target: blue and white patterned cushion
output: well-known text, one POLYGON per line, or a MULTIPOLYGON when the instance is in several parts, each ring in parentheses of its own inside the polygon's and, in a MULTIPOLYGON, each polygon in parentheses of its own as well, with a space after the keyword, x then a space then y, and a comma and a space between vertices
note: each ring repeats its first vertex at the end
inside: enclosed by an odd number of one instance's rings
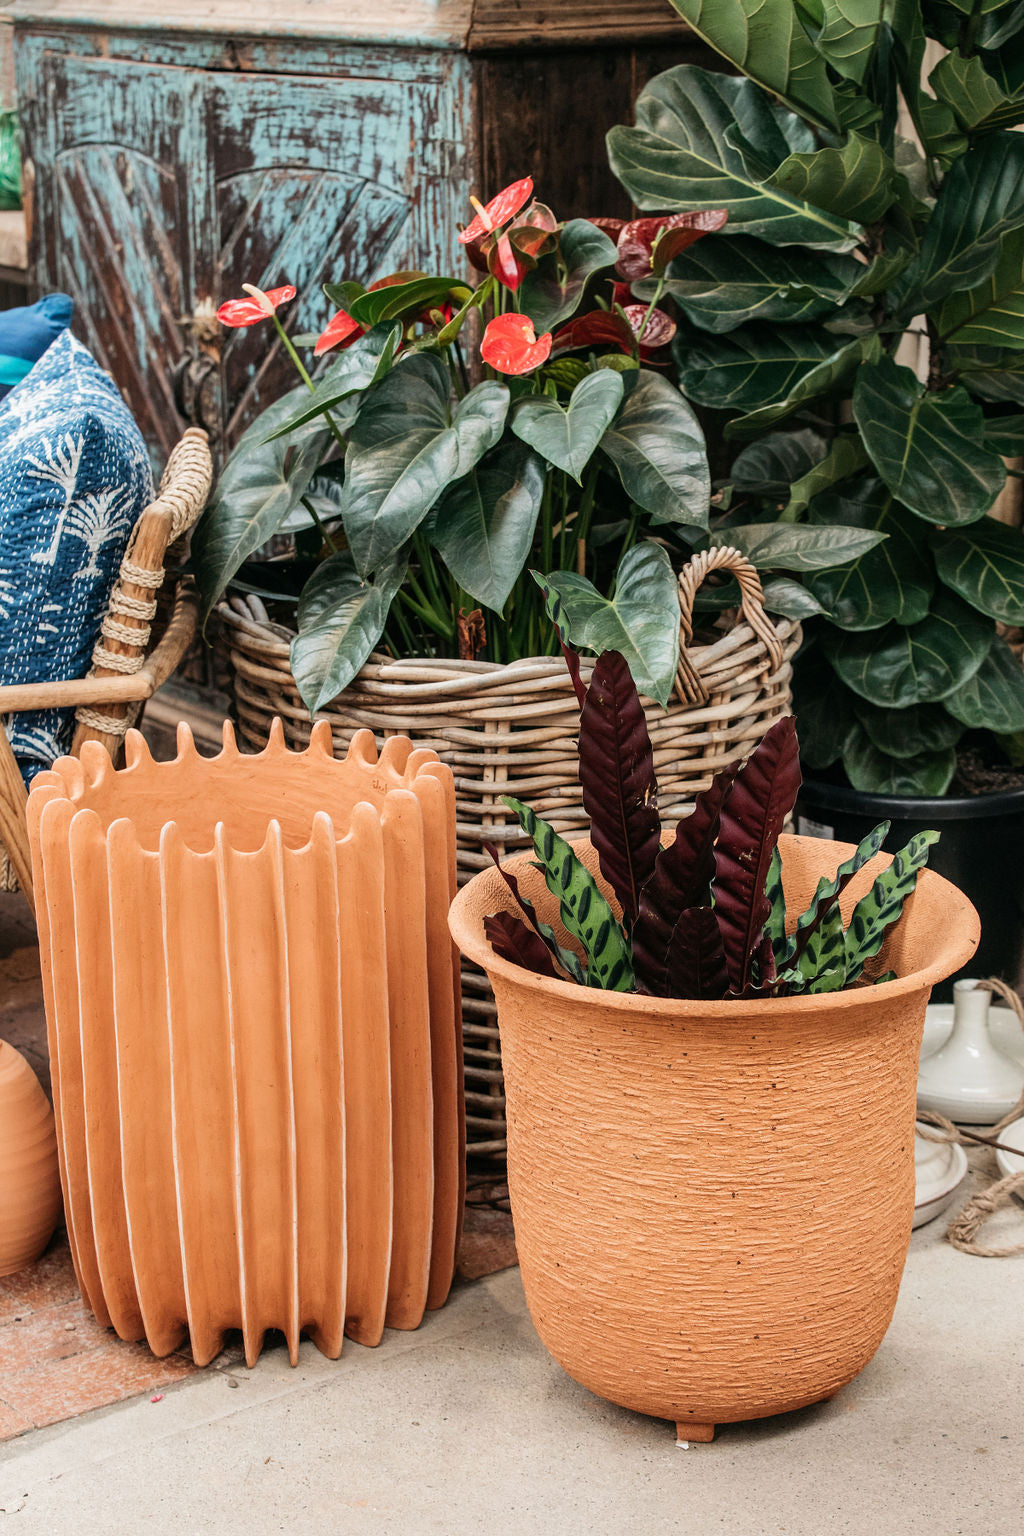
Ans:
MULTIPOLYGON (((65 331, 0 405, 0 677, 5 684, 84 677, 130 532, 154 491, 145 443, 113 383, 80 343, 65 331)), ((10 718, 7 729, 26 782, 69 748, 74 726, 73 709, 26 712, 10 718)))

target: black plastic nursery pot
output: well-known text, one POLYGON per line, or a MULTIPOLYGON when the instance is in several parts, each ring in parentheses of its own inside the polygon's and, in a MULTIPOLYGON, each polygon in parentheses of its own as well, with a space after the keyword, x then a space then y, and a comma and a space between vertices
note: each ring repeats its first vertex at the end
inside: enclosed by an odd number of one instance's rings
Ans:
MULTIPOLYGON (((893 823, 883 849, 894 853, 921 830, 934 829, 942 834, 930 857, 928 866, 961 889, 974 904, 981 918, 981 943, 969 967, 972 976, 997 975, 1016 987, 1024 978, 1024 788, 956 798, 883 796, 814 780, 804 780, 795 810, 798 833, 857 843, 883 819, 893 823)), ((960 972, 935 989, 933 1001, 949 1001, 960 972)))

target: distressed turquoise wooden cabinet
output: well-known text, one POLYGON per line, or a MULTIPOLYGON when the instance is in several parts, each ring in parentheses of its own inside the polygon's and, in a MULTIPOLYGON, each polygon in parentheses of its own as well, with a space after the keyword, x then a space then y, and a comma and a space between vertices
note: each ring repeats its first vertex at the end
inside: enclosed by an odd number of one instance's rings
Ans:
POLYGON ((487 193, 528 172, 561 216, 622 210, 622 195, 604 163, 604 131, 627 114, 647 77, 698 50, 663 0, 561 0, 557 8, 498 0, 351 0, 345 7, 330 0, 184 0, 165 9, 142 0, 0 0, 14 24, 17 86, 34 195, 31 258, 38 286, 64 288, 77 298, 79 332, 122 386, 150 443, 161 457, 180 435, 183 416, 205 425, 225 447, 283 382, 289 365, 265 329, 225 333, 212 320, 217 305, 247 281, 270 287, 288 280, 301 291, 287 318, 297 332, 320 329, 329 311, 319 286, 326 277, 368 280, 389 270, 420 266, 465 271, 454 233, 471 193, 487 193))

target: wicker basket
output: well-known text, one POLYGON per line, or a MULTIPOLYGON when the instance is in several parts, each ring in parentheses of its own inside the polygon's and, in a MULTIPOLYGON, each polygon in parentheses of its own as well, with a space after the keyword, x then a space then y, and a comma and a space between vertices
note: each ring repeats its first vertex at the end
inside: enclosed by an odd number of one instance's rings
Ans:
MULTIPOLYGON (((531 658, 504 665, 443 659, 394 660, 375 654, 349 687, 318 716, 331 723, 336 748, 344 748, 355 731, 366 726, 379 735, 406 734, 437 752, 454 770, 458 807, 458 860, 460 884, 490 862, 483 845, 493 841, 502 852, 521 849, 527 841, 500 796, 514 793, 569 837, 587 830, 577 776, 578 707, 562 658, 531 658)), ((800 642, 799 624, 783 619, 774 624, 765 616, 757 573, 737 551, 716 549, 694 557, 679 579, 683 645, 676 697, 665 711, 652 702, 647 708, 664 821, 683 816, 717 771, 751 750, 771 722, 790 708, 791 659, 800 642), (743 613, 711 643, 692 644, 692 602, 698 585, 714 569, 730 570, 740 580, 743 613)), ((229 649, 239 740, 257 751, 267 742, 272 718, 280 716, 292 747, 307 743, 313 722, 297 690, 288 659, 292 631, 270 620, 258 599, 236 597, 219 605, 220 639, 229 649)), ((503 1156, 505 1148, 504 1096, 494 1005, 486 978, 475 967, 463 965, 463 1003, 468 1150, 476 1155, 503 1156)), ((586 680, 594 663, 584 657, 580 666, 586 680)))

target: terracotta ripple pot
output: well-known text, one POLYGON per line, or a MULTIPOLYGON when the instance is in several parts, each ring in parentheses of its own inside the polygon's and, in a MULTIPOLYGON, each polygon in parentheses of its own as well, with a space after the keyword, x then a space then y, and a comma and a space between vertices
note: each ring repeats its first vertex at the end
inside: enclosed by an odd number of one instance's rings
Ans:
MULTIPOLYGON (((498 957, 484 938, 484 915, 512 905, 498 872, 484 872, 463 888, 453 904, 449 926, 464 952, 488 971, 497 1001, 509 1120, 509 1184, 518 1251, 530 1313, 544 1344, 575 1380, 621 1406, 676 1422, 680 1438, 709 1440, 718 1423, 778 1414, 829 1397, 856 1375, 874 1354, 891 1320, 911 1232, 914 1200, 914 1124, 917 1060, 930 987, 969 959, 980 936, 974 908, 953 886, 926 871, 879 960, 899 974, 893 982, 822 996, 759 1002, 680 1002, 596 991, 537 976, 498 957)), ((790 912, 805 910, 821 874, 831 875, 853 848, 809 838, 783 837, 784 879, 790 912)), ((507 861, 542 918, 557 924, 557 907, 527 856, 507 861)), ((889 859, 882 855, 847 889, 845 915, 889 859)), ((597 863, 589 844, 576 844, 593 871, 597 863)))
POLYGON ((451 773, 432 753, 393 737, 378 758, 371 732, 356 735, 344 760, 334 761, 330 728, 321 723, 304 753, 288 752, 278 723, 264 752, 240 756, 229 724, 220 755, 203 760, 182 726, 175 761, 155 764, 138 732, 129 732, 123 771, 92 743, 33 782, 29 813, 62 1174, 73 1257, 84 1297, 100 1321, 166 1355, 188 1335, 198 1363, 214 1358, 228 1328, 242 1328, 247 1362, 256 1361, 267 1328, 282 1329, 294 1364, 303 1331, 331 1358, 341 1354, 343 1334, 375 1345, 386 1325, 411 1329, 446 1299, 454 1271, 464 1180, 457 958, 444 921, 455 883, 455 813, 451 773))
POLYGON ((54 1232, 61 1211, 61 1193, 53 1113, 45 1093, 30 1065, 14 1047, 0 1040, 0 1277, 13 1273, 38 1260, 54 1232))

